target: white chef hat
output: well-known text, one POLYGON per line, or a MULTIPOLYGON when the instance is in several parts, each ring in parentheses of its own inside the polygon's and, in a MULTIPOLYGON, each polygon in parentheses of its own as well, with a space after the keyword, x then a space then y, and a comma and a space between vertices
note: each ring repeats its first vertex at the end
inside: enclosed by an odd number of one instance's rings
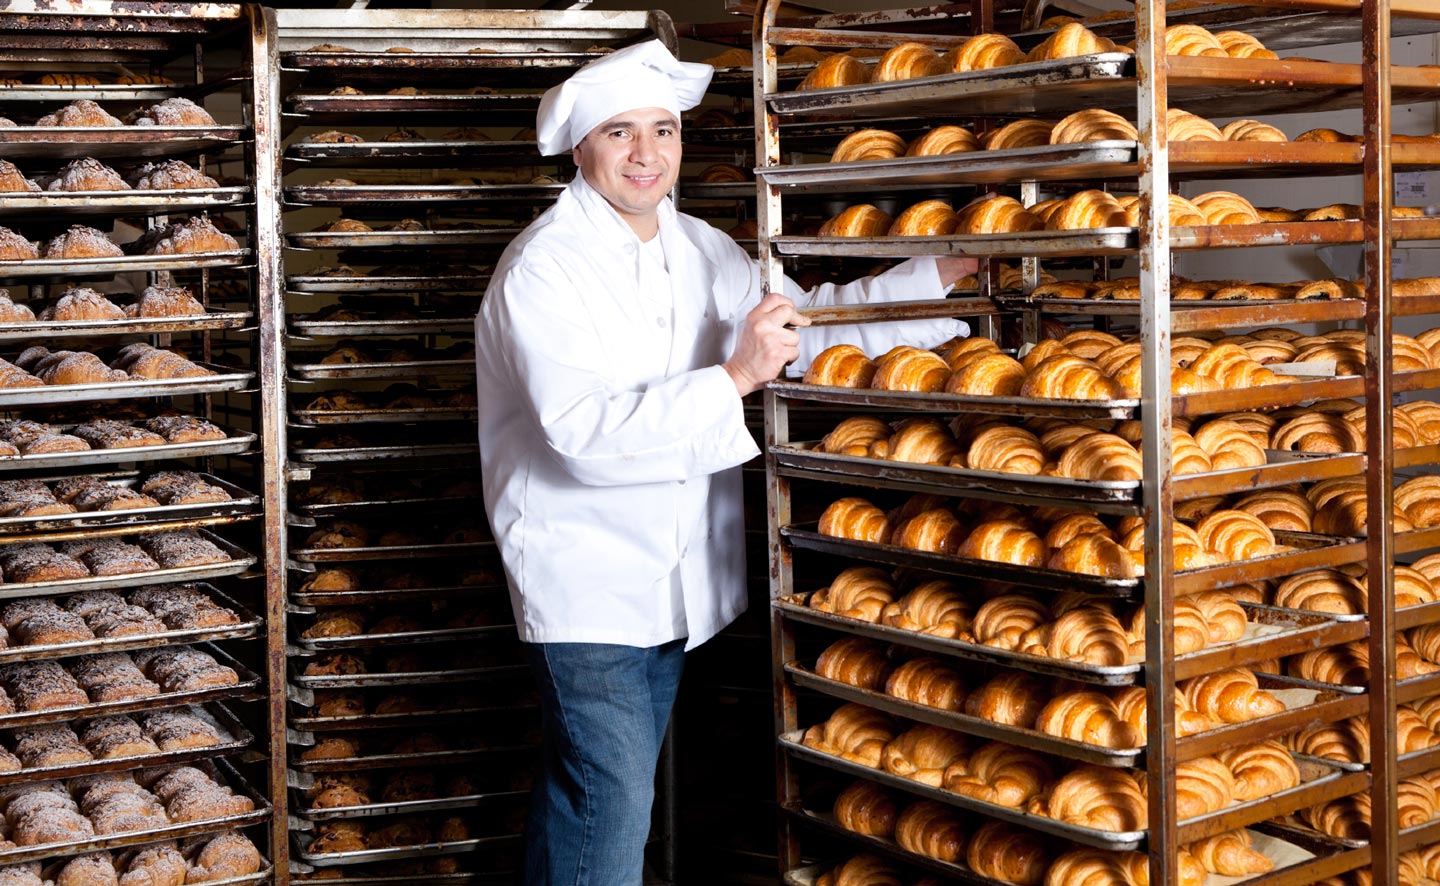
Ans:
POLYGON ((563 83, 548 90, 539 104, 536 127, 539 152, 546 156, 564 153, 576 145, 597 126, 621 113, 639 108, 660 107, 678 114, 700 104, 714 70, 710 65, 681 62, 657 39, 618 50, 587 64, 563 83))

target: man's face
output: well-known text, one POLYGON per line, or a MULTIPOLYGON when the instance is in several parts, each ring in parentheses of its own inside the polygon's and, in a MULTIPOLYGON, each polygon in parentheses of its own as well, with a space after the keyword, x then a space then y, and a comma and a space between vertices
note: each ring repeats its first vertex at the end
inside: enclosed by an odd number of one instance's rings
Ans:
POLYGON ((641 236, 648 237, 654 234, 657 206, 676 183, 681 159, 679 121, 670 111, 660 108, 643 108, 622 113, 597 126, 574 148, 573 157, 585 178, 641 236))

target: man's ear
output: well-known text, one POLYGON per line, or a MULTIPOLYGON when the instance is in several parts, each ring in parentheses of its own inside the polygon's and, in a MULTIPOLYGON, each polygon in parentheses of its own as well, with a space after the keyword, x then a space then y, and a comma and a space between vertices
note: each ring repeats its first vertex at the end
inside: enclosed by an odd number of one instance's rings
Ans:
POLYGON ((578 166, 581 162, 581 159, 583 140, 574 146, 571 151, 573 163, 578 166))

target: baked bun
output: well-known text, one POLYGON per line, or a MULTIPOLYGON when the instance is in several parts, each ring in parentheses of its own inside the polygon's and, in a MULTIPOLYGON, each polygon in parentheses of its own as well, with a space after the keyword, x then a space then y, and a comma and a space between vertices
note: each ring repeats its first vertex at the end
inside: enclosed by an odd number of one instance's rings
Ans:
POLYGON ((213 117, 200 106, 189 99, 181 97, 172 97, 137 113, 131 122, 135 125, 147 126, 215 126, 216 122, 213 117))
POLYGON ((170 159, 157 164, 146 164, 137 171, 133 180, 134 188, 141 190, 161 190, 206 189, 218 187, 218 182, 213 178, 195 169, 182 160, 170 159))
POLYGON ((870 67, 854 57, 844 53, 837 53, 826 58, 818 63, 797 87, 797 91, 806 91, 864 84, 871 82, 872 71, 870 67))
POLYGON ((1001 150, 1048 145, 1053 126, 1050 122, 1034 119, 1019 119, 984 133, 980 138, 981 147, 986 150, 1001 150))
POLYGON ((165 255, 231 251, 239 248, 236 240, 226 233, 219 231, 206 215, 191 218, 183 222, 172 224, 148 251, 153 255, 165 255))
POLYGON ((890 236, 945 236, 953 233, 958 223, 958 216, 946 201, 937 199, 919 202, 905 209, 894 221, 887 233, 890 236))
POLYGON ((1089 109, 1079 111, 1059 121, 1051 131, 1050 144, 1067 144, 1111 140, 1138 140, 1138 134, 1134 126, 1118 114, 1104 109, 1089 109))
POLYGON ((947 52, 942 58, 948 71, 957 72, 984 70, 1022 63, 1025 59, 1025 53, 1009 38, 1003 35, 991 33, 972 36, 962 45, 947 52))
POLYGON ((36 120, 36 127, 109 127, 122 125, 121 121, 107 112, 93 101, 81 98, 50 114, 45 115, 36 120))
POLYGON ((977 138, 971 131, 963 127, 952 125, 944 125, 928 131, 911 142, 905 150, 905 156, 934 156, 958 154, 979 150, 980 146, 977 138))
POLYGON ((1080 23, 1070 23, 1062 26, 1049 37, 1030 51, 1026 56, 1026 61, 1043 61, 1116 51, 1118 47, 1108 39, 1097 35, 1080 23))
POLYGON ((126 191, 131 189, 116 171, 95 159, 87 157, 75 160, 64 166, 45 188, 49 191, 73 192, 90 191, 126 191))
POLYGON ((66 232, 50 240, 45 247, 44 257, 48 259, 75 259, 86 258, 119 257, 123 255, 123 251, 99 230, 81 225, 72 225, 66 232))
POLYGON ((832 163, 866 161, 892 159, 903 155, 906 151, 905 141, 894 133, 884 130, 869 128, 857 130, 845 137, 836 148, 831 157, 832 163))
POLYGON ((948 71, 939 54, 929 47, 922 44, 910 42, 901 44, 887 51, 876 64, 872 74, 872 82, 887 82, 939 75, 948 71))
POLYGON ((820 237, 875 237, 885 235, 893 223, 893 219, 886 213, 871 204, 861 204, 849 207, 823 224, 818 233, 820 237))
POLYGON ((971 235, 1024 232, 1038 230, 1044 226, 1041 220, 1029 212, 1015 198, 999 195, 991 195, 966 205, 958 214, 957 233, 971 235))

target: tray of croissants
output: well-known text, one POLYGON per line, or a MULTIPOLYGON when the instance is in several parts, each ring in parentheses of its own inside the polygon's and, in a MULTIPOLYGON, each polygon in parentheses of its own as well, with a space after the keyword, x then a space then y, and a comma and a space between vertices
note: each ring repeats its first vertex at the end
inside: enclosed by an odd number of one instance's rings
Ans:
POLYGON ((486 848, 506 846, 518 843, 526 815, 526 802, 522 799, 509 805, 469 811, 466 815, 444 814, 399 816, 392 820, 343 819, 316 823, 313 833, 292 832, 297 857, 308 864, 319 867, 356 864, 472 852, 486 848))
MULTIPOLYGON (((832 833, 846 829, 861 853, 833 863, 805 866, 784 873, 785 886, 846 886, 850 884, 889 884, 893 886, 938 886, 945 881, 990 886, 997 882, 1077 886, 1091 886, 1098 883, 1127 886, 1149 882, 1148 856, 1144 851, 1108 849, 1064 844, 1008 823, 976 821, 931 800, 903 801, 882 805, 874 826, 861 825, 860 831, 841 828, 833 815, 801 812, 812 821, 823 822, 832 833), (904 873, 909 868, 924 870, 926 875, 904 873), (878 826, 887 836, 868 834, 878 826)), ((1293 869, 1348 847, 1311 833, 1287 832, 1268 823, 1227 831, 1185 844, 1177 854, 1178 886, 1234 886, 1262 875, 1293 869)))
POLYGON ((522 659, 520 649, 513 637, 493 639, 490 643, 455 646, 437 644, 414 650, 388 651, 382 647, 318 653, 312 656, 295 656, 290 659, 292 685, 302 689, 356 689, 450 683, 480 680, 508 680, 521 678, 529 672, 522 659))
MULTIPOLYGON (((1014 669, 993 669, 994 675, 961 673, 949 660, 854 635, 829 643, 811 665, 798 661, 786 663, 786 670, 799 685, 870 707, 1098 765, 1137 765, 1145 740, 1146 704, 1142 686, 1101 687, 1014 669)), ((1215 736, 1258 735, 1325 720, 1334 720, 1364 712, 1365 697, 1356 691, 1267 671, 1281 669, 1276 662, 1260 662, 1253 667, 1224 667, 1177 682, 1176 734, 1183 739, 1214 733, 1199 743, 1213 745, 1215 736)), ((1351 664, 1353 652, 1342 644, 1291 657, 1286 669, 1311 674, 1330 664, 1351 664)))
POLYGON ((362 649, 390 645, 459 642, 513 634, 515 626, 508 599, 494 599, 485 604, 432 605, 429 612, 417 613, 410 609, 376 609, 368 607, 323 607, 313 610, 291 605, 298 624, 304 625, 295 642, 299 648, 315 652, 342 649, 362 649))
POLYGON ((0 535, 50 529, 124 525, 175 519, 203 519, 242 515, 258 507, 259 496, 215 475, 186 470, 162 470, 142 476, 138 471, 0 481, 0 535))
MULTIPOLYGON (((1002 665, 1098 685, 1121 686, 1137 682, 1145 657, 1145 603, 1121 604, 1068 591, 1047 598, 1016 588, 999 588, 987 593, 940 577, 913 581, 903 592, 887 571, 871 566, 852 566, 838 573, 828 586, 811 593, 778 599, 772 604, 789 618, 875 640, 968 660, 1002 665)), ((1360 637, 1359 614, 1293 609, 1240 600, 1228 588, 1177 598, 1170 627, 1177 664, 1204 651, 1226 650, 1227 660, 1236 664, 1272 659, 1335 635, 1341 641, 1360 637)), ((1301 606, 1330 605, 1327 594, 1362 596, 1364 582, 1333 569, 1294 575, 1280 583, 1280 601, 1296 600, 1301 606)))
MULTIPOLYGON (((1143 769, 1064 759, 1010 742, 969 735, 932 724, 897 720, 883 712, 850 702, 807 729, 780 736, 781 748, 794 758, 861 779, 867 790, 895 798, 897 791, 1101 848, 1132 849, 1142 846, 1148 826, 1143 769)), ((1214 820, 1264 805, 1291 811, 1342 795, 1364 784, 1363 774, 1345 771, 1321 760, 1296 755, 1280 740, 1268 739, 1228 747, 1218 753, 1190 759, 1176 766, 1176 811, 1183 839, 1213 827, 1214 820)), ((1086 717, 1081 707, 1064 716, 1086 717)))
POLYGON ((533 785, 534 773, 532 765, 538 757, 537 748, 531 747, 531 760, 517 759, 505 768, 478 769, 472 765, 437 765, 415 762, 404 768, 385 771, 334 773, 304 779, 305 784, 292 784, 294 812, 304 822, 369 818, 510 804, 524 799, 533 785))
POLYGON ((68 723, 45 724, 17 729, 7 734, 4 748, 0 750, 0 784, 73 777, 140 767, 168 766, 240 751, 253 743, 253 737, 229 709, 214 701, 208 704, 114 716, 105 716, 68 723))

